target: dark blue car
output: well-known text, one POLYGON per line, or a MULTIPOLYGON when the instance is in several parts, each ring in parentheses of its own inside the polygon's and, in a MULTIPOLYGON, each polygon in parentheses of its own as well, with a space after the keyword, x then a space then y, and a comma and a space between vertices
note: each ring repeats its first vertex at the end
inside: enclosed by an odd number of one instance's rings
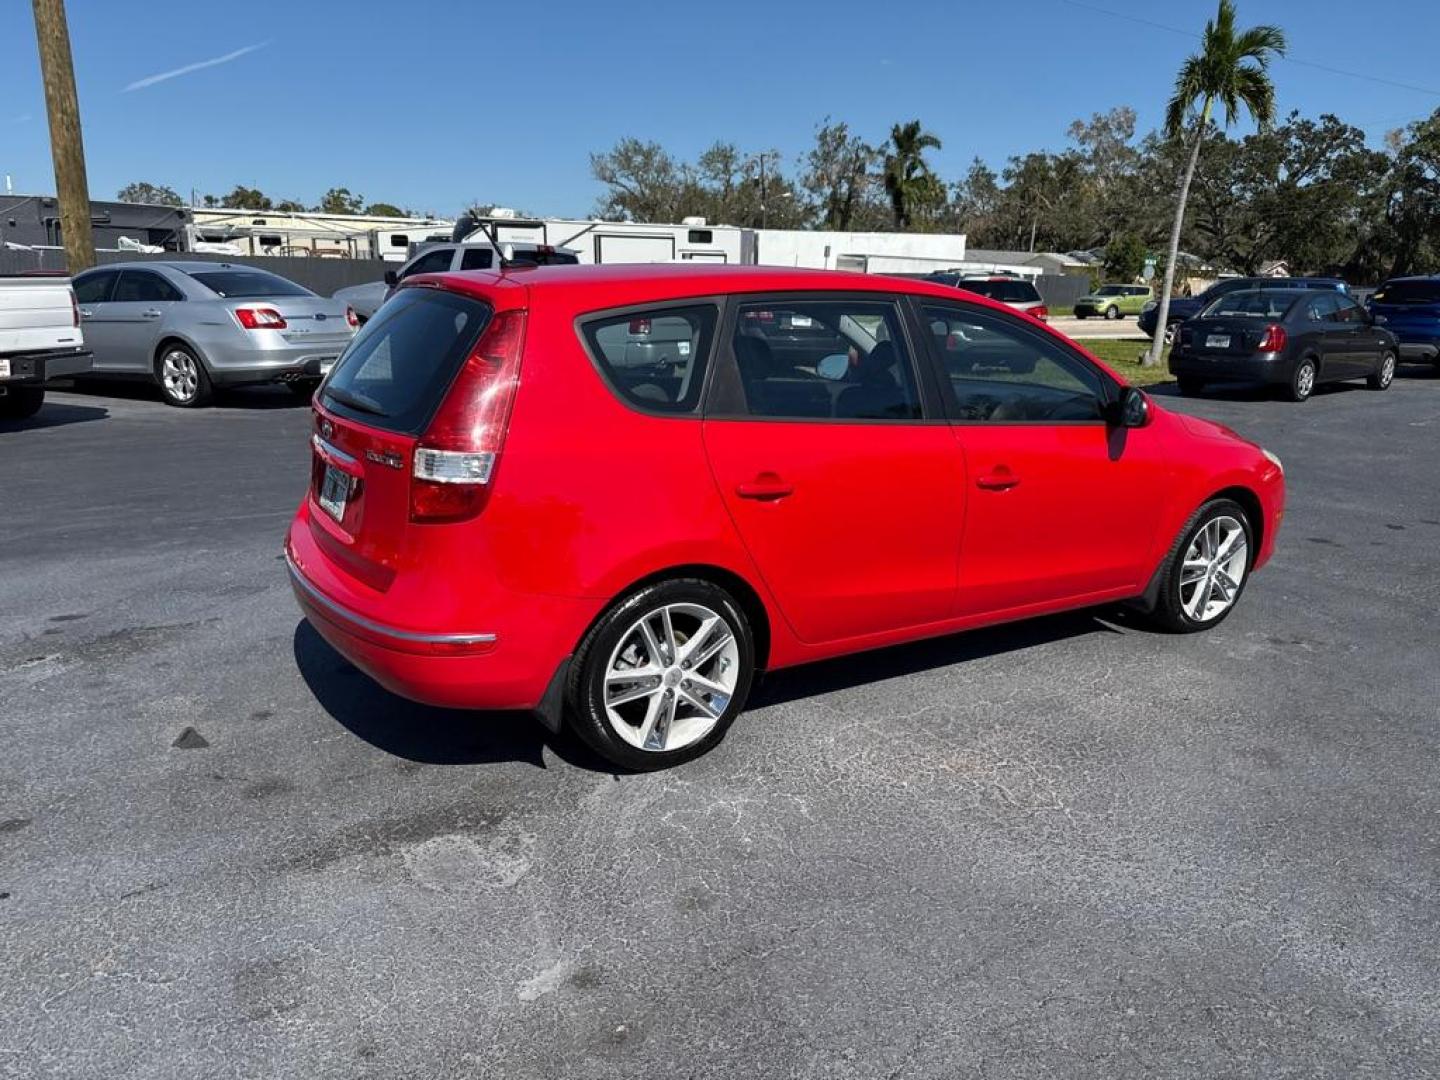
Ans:
MULTIPOLYGON (((1195 297, 1172 297, 1168 314, 1166 341, 1173 339, 1174 329, 1179 323, 1196 315, 1214 301, 1232 292, 1251 289, 1330 289, 1347 292, 1346 282, 1336 278, 1291 277, 1287 278, 1268 277, 1227 278, 1217 282, 1195 297)), ((1147 303, 1138 318, 1139 329, 1147 336, 1153 336, 1159 312, 1158 300, 1147 303)))
POLYGON ((1402 361, 1440 363, 1440 277, 1407 277, 1388 280, 1371 296, 1368 307, 1371 315, 1397 338, 1399 355, 1402 361))

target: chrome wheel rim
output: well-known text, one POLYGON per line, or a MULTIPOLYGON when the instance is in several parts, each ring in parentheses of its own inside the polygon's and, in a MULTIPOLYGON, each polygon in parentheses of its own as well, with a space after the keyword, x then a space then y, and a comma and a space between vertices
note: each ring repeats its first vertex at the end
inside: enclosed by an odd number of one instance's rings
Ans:
POLYGON ((187 353, 177 350, 166 352, 161 361, 161 379, 164 390, 174 400, 185 402, 193 399, 198 389, 199 375, 195 360, 187 353))
POLYGON ((1179 325, 1175 323, 1168 323, 1164 332, 1163 338, 1164 344, 1173 344, 1174 339, 1179 325))
POLYGON ((1302 397, 1308 397, 1313 390, 1315 381, 1315 370, 1312 364, 1307 363, 1302 365, 1296 376, 1296 385, 1297 393, 1302 397))
POLYGON ((1210 520, 1197 532, 1185 554, 1181 572, 1179 589, 1182 609, 1189 619, 1202 623, 1216 619, 1233 605, 1240 591, 1248 566, 1248 551, 1245 530, 1240 521, 1228 515, 1221 515, 1210 520))
POLYGON ((1380 373, 1379 380, 1381 388, 1388 387, 1392 381, 1394 376, 1396 363, 1394 356, 1388 354, 1383 358, 1380 373))
POLYGON ((677 603, 650 610, 639 618, 622 634, 607 662, 602 690, 606 717, 613 731, 630 746, 649 752, 674 751, 696 743, 712 731, 732 699, 739 678, 740 654, 735 631, 725 617, 701 604, 677 603))

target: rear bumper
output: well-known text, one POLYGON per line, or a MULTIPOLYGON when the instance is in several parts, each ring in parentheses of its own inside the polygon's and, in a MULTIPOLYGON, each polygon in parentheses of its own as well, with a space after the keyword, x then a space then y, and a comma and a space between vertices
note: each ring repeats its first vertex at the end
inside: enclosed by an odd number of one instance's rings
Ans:
POLYGON ((215 384, 230 386, 249 383, 280 382, 322 377, 333 365, 346 346, 342 344, 329 348, 307 347, 283 350, 266 350, 241 357, 229 356, 217 361, 208 356, 210 376, 215 384))
POLYGON ((1281 354, 1269 353, 1246 356, 1234 356, 1186 352, 1178 354, 1172 351, 1168 362, 1170 373, 1176 376, 1204 381, 1252 381, 1268 383, 1285 383, 1291 378, 1291 366, 1281 354))
POLYGON ((0 382, 7 383, 21 382, 39 384, 51 379, 83 374, 91 370, 92 356, 87 349, 64 349, 29 353, 9 354, 6 358, 10 374, 0 382))
POLYGON ((554 673, 571 652, 602 604, 598 601, 541 596, 521 596, 497 590, 488 595, 491 616, 483 625, 422 630, 389 622, 381 612, 388 598, 346 583, 311 537, 307 503, 292 522, 285 553, 290 580, 298 604, 307 621, 336 651, 386 689, 409 700, 440 707, 485 710, 533 710, 541 706, 554 673))

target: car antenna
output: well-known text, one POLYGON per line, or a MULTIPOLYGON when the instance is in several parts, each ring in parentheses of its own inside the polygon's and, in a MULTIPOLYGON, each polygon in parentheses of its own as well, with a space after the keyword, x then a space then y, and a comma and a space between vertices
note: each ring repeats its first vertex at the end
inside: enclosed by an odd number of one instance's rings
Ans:
POLYGON ((499 241, 494 222, 476 218, 475 222, 477 226, 489 240, 497 255, 498 268, 502 270, 515 264, 513 246, 509 241, 503 244, 499 241))

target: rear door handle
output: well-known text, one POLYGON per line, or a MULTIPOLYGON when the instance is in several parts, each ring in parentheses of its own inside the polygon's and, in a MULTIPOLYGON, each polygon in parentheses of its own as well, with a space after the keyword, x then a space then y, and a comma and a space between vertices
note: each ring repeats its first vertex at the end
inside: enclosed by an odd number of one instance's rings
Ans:
POLYGON ((142 317, 149 319, 161 317, 162 313, 158 310, 154 309, 148 309, 141 312, 142 317))
POLYGON ((78 313, 84 318, 88 318, 93 317, 93 311, 88 309, 81 308, 78 313))
POLYGON ((1000 491, 1008 490, 1018 486, 1021 480, 1007 469, 1002 467, 992 472, 978 477, 976 481, 978 487, 985 490, 1000 491))
POLYGON ((764 501, 774 501, 793 494, 794 487, 773 473, 762 473, 751 481, 738 484, 735 490, 737 495, 742 498, 764 501))

